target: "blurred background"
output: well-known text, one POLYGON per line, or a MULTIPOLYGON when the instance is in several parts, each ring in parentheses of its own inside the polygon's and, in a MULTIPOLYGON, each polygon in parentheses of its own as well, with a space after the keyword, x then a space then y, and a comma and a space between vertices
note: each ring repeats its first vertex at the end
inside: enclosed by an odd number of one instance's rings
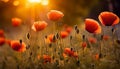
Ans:
MULTIPOLYGON (((8 39, 15 40, 24 39, 22 40, 26 42, 29 40, 26 40, 26 34, 30 32, 28 31, 32 28, 27 24, 30 24, 32 22, 32 18, 35 21, 40 20, 44 20, 52 27, 52 22, 51 21, 47 19, 47 15, 48 11, 53 10, 58 10, 64 13, 64 16, 62 20, 60 20, 58 24, 67 24, 72 26, 77 24, 78 25, 84 25, 84 19, 87 18, 92 18, 97 20, 98 22, 98 16, 100 13, 101 12, 105 11, 109 11, 113 12, 120 17, 120 0, 0 0, 0 29, 3 29, 5 32, 5 37, 8 39), (11 19, 16 17, 22 19, 22 26, 18 27, 13 27, 11 23, 12 23, 11 19)), ((16 58, 11 58, 11 56, 15 56, 17 55, 13 53, 14 51, 8 46, 2 46, 0 49, 0 69, 3 69, 2 66, 5 67, 3 62, 5 58, 4 59, 4 55, 6 57, 7 55, 7 62, 8 64, 10 63, 11 69, 15 69, 13 65, 14 65, 15 62, 13 61, 11 63, 11 60, 14 60, 16 58), (9 59, 10 61, 8 61, 9 59)), ((46 32, 47 34, 47 35, 51 33, 50 29, 48 27, 45 31, 41 31, 44 32, 46 36, 46 32)), ((119 24, 117 34, 118 34, 117 36, 119 39, 120 41, 120 22, 119 24)), ((106 69, 113 65, 115 64, 111 64, 111 66, 108 62, 108 67, 106 69)), ((80 29, 80 33, 81 31, 81 27, 79 27, 80 29)), ((31 35, 36 34, 38 33, 34 33, 31 35)), ((105 62, 103 65, 103 67, 105 63, 106 64, 105 62)), ((10 67, 8 66, 8 68, 9 69, 10 67)), ((60 26, 61 28, 63 27, 61 26, 60 26)), ((87 33, 82 33, 85 34, 87 33)), ((104 68, 99 68, 102 69, 104 68)), ((116 68, 111 68, 114 69, 116 68)), ((107 44, 106 42, 105 44, 107 44)), ((114 56, 113 54, 112 56, 114 56)), ((74 35, 74 32, 73 33, 74 35)), ((109 44, 108 45, 109 47, 109 44)))
POLYGON ((35 19, 38 20, 47 20, 46 16, 45 16, 47 12, 51 9, 59 10, 63 12, 65 15, 62 21, 60 22, 62 22, 69 25, 79 24, 82 20, 87 17, 91 18, 98 19, 98 16, 100 12, 105 11, 111 11, 118 15, 120 18, 120 0, 39 0, 41 1, 39 4, 39 1, 36 5, 32 6, 32 3, 29 2, 33 0, 0 0, 0 28, 4 26, 2 25, 10 25, 11 23, 11 18, 15 17, 19 17, 20 18, 25 22, 30 19, 29 18, 30 16, 29 17, 30 12, 29 12, 32 7, 34 7, 35 15, 36 15, 35 19))

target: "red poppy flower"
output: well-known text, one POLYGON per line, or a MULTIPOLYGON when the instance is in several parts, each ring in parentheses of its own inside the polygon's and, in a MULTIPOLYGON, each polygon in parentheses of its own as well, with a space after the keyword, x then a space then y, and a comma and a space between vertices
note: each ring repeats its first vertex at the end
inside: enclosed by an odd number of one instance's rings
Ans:
POLYGON ((49 38, 45 38, 45 43, 50 44, 52 42, 49 38))
POLYGON ((65 30, 66 32, 71 33, 72 29, 72 27, 66 27, 65 30))
POLYGON ((51 62, 51 57, 48 55, 43 55, 43 57, 44 63, 51 62))
POLYGON ((33 26, 32 24, 32 29, 35 31, 40 31, 46 28, 48 24, 44 21, 36 21, 38 22, 34 22, 33 26))
POLYGON ((1 37, 0 38, 0 46, 2 46, 5 42, 5 38, 1 37))
POLYGON ((21 25, 22 21, 20 18, 12 18, 12 25, 15 27, 17 27, 21 25))
POLYGON ((38 53, 37 58, 39 61, 40 59, 40 55, 38 53))
POLYGON ((61 38, 65 38, 69 35, 68 32, 64 31, 61 31, 60 34, 61 38))
POLYGON ((66 57, 67 57, 67 55, 71 57, 79 58, 78 57, 78 56, 77 52, 75 52, 69 48, 65 48, 64 51, 63 56, 66 57))
POLYGON ((97 39, 92 37, 90 37, 89 36, 88 41, 93 44, 97 42, 97 39))
POLYGON ((63 57, 66 58, 68 56, 64 53, 63 52, 63 57))
POLYGON ((11 40, 7 39, 6 38, 5 43, 8 44, 10 47, 11 43, 11 40))
POLYGON ((99 54, 95 54, 94 57, 95 60, 99 60, 99 54))
POLYGON ((87 18, 86 20, 85 18, 85 28, 89 33, 93 33, 96 34, 101 33, 101 28, 98 22, 95 20, 87 18))
POLYGON ((103 40, 107 40, 111 37, 107 35, 103 35, 103 40))
POLYGON ((76 52, 74 52, 73 57, 78 58, 78 53, 76 52))
POLYGON ((56 42, 56 40, 53 40, 54 34, 51 34, 47 36, 48 41, 52 42, 56 42))
POLYGON ((98 18, 99 18, 99 20, 102 24, 103 25, 108 26, 112 26, 119 23, 119 17, 115 14, 111 12, 101 12, 98 18))
POLYGON ((24 42, 20 43, 19 41, 15 40, 13 41, 11 41, 11 48, 16 51, 20 52, 24 52, 26 50, 26 46, 24 42))
POLYGON ((52 11, 48 12, 47 16, 49 20, 56 21, 57 21, 63 17, 65 15, 61 12, 56 10, 50 10, 52 11))
POLYGON ((64 51, 64 53, 70 56, 73 56, 74 55, 74 51, 73 51, 69 48, 65 48, 64 51))
POLYGON ((4 36, 4 32, 1 28, 0 30, 0 37, 6 37, 4 36))
POLYGON ((87 45, 87 43, 86 42, 82 42, 82 44, 83 50, 87 45))

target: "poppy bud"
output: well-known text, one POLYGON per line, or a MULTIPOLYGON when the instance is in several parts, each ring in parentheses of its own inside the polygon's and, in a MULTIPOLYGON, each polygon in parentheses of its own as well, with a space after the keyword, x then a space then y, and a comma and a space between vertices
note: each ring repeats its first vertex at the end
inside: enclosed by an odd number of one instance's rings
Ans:
POLYGON ((78 28, 77 24, 76 26, 75 24, 74 29, 77 30, 78 28))
POLYGON ((27 33, 27 37, 29 40, 30 36, 30 33, 27 33))
POLYGON ((72 36, 70 36, 70 41, 72 38, 72 36))
POLYGON ((79 29, 76 29, 76 33, 79 34, 79 29))
POLYGON ((85 39, 85 35, 82 36, 83 40, 85 39))

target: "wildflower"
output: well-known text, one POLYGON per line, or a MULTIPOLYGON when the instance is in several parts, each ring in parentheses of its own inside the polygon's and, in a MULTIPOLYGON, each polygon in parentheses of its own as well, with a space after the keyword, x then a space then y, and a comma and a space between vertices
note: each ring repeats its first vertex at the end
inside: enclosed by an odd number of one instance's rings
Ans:
POLYGON ((102 23, 102 25, 108 26, 112 26, 119 23, 119 17, 115 14, 111 12, 106 12, 108 11, 104 12, 101 12, 98 17, 100 22, 102 23))
POLYGON ((65 38, 69 35, 68 32, 64 31, 61 31, 60 34, 61 38, 65 38))
POLYGON ((47 16, 49 20, 56 21, 60 20, 64 15, 61 11, 54 10, 50 10, 52 11, 48 12, 47 16))
POLYGON ((7 43, 10 47, 11 41, 10 39, 6 39, 5 41, 6 45, 7 43))
POLYGON ((50 34, 49 36, 48 34, 47 40, 51 42, 49 43, 53 42, 56 42, 55 37, 55 35, 54 34, 50 34), (53 38, 54 38, 54 39, 53 40, 53 38))
POLYGON ((68 56, 64 53, 63 52, 63 57, 66 58, 68 56))
POLYGON ((37 58, 39 61, 40 59, 40 55, 38 53, 37 58))
POLYGON ((44 63, 45 63, 49 62, 50 64, 51 60, 51 57, 48 55, 43 55, 43 57, 44 63))
POLYGON ((103 40, 107 40, 111 37, 107 35, 103 35, 103 40))
POLYGON ((97 41, 97 39, 92 37, 89 37, 88 40, 90 43, 95 44, 97 41))
POLYGON ((95 60, 99 60, 99 54, 95 54, 94 56, 95 60))
POLYGON ((95 20, 87 18, 86 20, 85 18, 85 28, 89 33, 93 33, 96 34, 101 33, 101 28, 98 22, 95 20))
POLYGON ((65 48, 64 51, 63 56, 66 57, 67 57, 67 55, 71 57, 78 58, 78 56, 77 52, 76 52, 71 48, 65 48))
POLYGON ((1 28, 0 31, 0 37, 5 37, 4 32, 1 28))
POLYGON ((34 22, 34 24, 32 26, 32 30, 36 31, 40 31, 46 28, 48 24, 44 21, 36 21, 38 22, 34 22))
POLYGON ((78 58, 78 53, 76 52, 74 52, 73 57, 78 58))
POLYGON ((65 30, 66 32, 71 33, 72 31, 72 27, 66 27, 65 30))
POLYGON ((24 52, 26 50, 26 46, 24 42, 20 43, 20 41, 14 40, 12 41, 11 42, 11 48, 16 51, 20 52, 24 52))
POLYGON ((0 45, 1 47, 4 43, 5 45, 5 38, 1 37, 0 38, 0 45))
POLYGON ((17 27, 21 25, 22 21, 20 18, 12 18, 12 25, 15 27, 17 27))
POLYGON ((83 50, 87 45, 87 43, 86 42, 82 42, 82 44, 83 50))
POLYGON ((85 40, 85 35, 82 35, 83 40, 85 40))
POLYGON ((73 51, 69 48, 65 48, 64 51, 64 53, 70 56, 73 56, 74 55, 74 51, 73 51))

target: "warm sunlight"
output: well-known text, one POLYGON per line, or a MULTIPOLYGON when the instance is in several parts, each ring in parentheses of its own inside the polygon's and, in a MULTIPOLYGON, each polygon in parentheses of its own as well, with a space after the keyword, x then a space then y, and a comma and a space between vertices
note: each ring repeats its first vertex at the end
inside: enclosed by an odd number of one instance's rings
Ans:
POLYGON ((16 0, 16 1, 13 2, 14 7, 15 6, 17 6, 21 3, 20 2, 16 0))
POLYGON ((40 3, 42 1, 40 0, 27 0, 31 3, 40 3))
POLYGON ((42 0, 41 3, 43 5, 48 5, 49 1, 47 0, 42 0))

